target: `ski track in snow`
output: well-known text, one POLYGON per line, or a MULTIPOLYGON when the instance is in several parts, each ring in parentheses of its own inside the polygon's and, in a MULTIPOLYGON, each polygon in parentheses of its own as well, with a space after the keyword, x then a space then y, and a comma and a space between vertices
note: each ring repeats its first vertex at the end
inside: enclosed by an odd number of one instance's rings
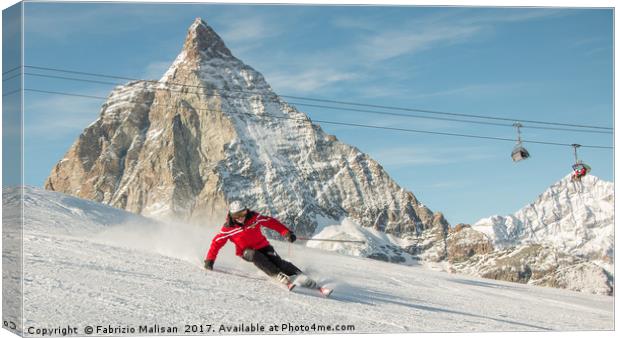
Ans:
MULTIPOLYGON (((570 330, 613 330, 613 297, 604 296, 483 279, 434 271, 420 266, 406 266, 339 254, 277 241, 271 241, 280 255, 296 264, 317 280, 336 289, 329 299, 315 292, 298 288, 290 293, 250 264, 235 256, 232 242, 223 247, 214 268, 228 273, 204 271, 202 259, 216 228, 214 223, 202 228, 179 224, 149 226, 147 218, 141 223, 99 224, 101 217, 88 219, 75 210, 88 204, 81 205, 66 197, 56 201, 68 207, 72 214, 59 215, 58 209, 46 209, 44 203, 31 205, 24 235, 24 268, 25 326, 46 327, 100 325, 150 325, 175 326, 182 330, 184 324, 233 325, 259 323, 266 325, 288 323, 296 325, 327 324, 353 324, 356 333, 525 331, 570 330)), ((110 208, 109 219, 129 219, 119 216, 120 210, 110 208)), ((43 197, 54 200, 59 193, 45 192, 43 197)), ((106 215, 101 208, 97 216, 106 215)))

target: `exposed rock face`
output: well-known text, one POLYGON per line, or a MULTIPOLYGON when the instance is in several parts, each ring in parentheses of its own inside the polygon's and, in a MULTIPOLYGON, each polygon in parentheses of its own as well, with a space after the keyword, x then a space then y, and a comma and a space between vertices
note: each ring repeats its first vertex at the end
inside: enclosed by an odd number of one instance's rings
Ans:
POLYGON ((448 251, 446 240, 449 232, 450 226, 443 216, 443 214, 438 212, 433 219, 433 227, 419 236, 413 236, 409 235, 403 237, 408 243, 404 250, 408 253, 426 261, 437 262, 447 259, 448 251))
POLYGON ((497 251, 492 253, 472 256, 467 260, 452 262, 451 268, 452 272, 464 273, 481 277, 541 286, 561 288, 605 295, 613 295, 613 278, 603 269, 595 264, 574 256, 563 253, 553 248, 535 244, 531 244, 497 251))
MULTIPOLYGON (((133 203, 134 199, 145 199, 132 193, 142 187, 128 184, 130 177, 123 174, 143 169, 144 164, 138 162, 144 151, 145 131, 149 129, 150 123, 148 116, 155 94, 151 87, 145 82, 132 82, 127 85, 114 90, 102 107, 102 113, 99 119, 85 129, 64 157, 53 169, 45 184, 45 189, 67 192, 80 197, 85 197, 97 201, 108 201, 108 203, 122 208, 139 203, 133 203), (119 193, 118 188, 123 183, 123 192, 119 193)), ((154 179, 143 184, 149 187, 157 185, 161 181, 154 179)), ((165 180, 169 177, 161 177, 165 180)))
POLYGON ((208 214, 223 213, 229 200, 240 199, 253 209, 269 214, 294 227, 299 234, 312 235, 320 221, 331 220, 337 222, 345 217, 356 220, 359 224, 401 237, 423 238, 428 236, 445 243, 448 225, 442 215, 434 213, 418 201, 414 195, 398 186, 378 163, 354 147, 343 143, 325 132, 305 115, 276 95, 261 74, 234 57, 217 34, 199 18, 189 28, 182 51, 160 81, 140 81, 117 87, 110 95, 102 108, 100 117, 86 129, 54 168, 45 183, 45 188, 108 204, 147 216, 179 218, 199 223, 208 214))
POLYGON ((468 225, 458 224, 447 238, 447 258, 450 263, 460 262, 466 260, 475 255, 483 255, 492 252, 494 249, 491 239, 484 234, 473 229, 468 225))

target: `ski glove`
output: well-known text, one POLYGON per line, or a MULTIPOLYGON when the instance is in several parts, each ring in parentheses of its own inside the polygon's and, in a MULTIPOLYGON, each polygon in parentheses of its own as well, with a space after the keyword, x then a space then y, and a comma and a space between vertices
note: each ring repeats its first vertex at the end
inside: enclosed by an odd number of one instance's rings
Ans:
POLYGON ((287 241, 292 243, 295 242, 296 238, 296 236, 293 232, 289 231, 286 235, 286 239, 287 241))
POLYGON ((211 260, 208 259, 204 261, 204 265, 205 269, 209 270, 213 270, 213 266, 214 262, 215 261, 211 260))

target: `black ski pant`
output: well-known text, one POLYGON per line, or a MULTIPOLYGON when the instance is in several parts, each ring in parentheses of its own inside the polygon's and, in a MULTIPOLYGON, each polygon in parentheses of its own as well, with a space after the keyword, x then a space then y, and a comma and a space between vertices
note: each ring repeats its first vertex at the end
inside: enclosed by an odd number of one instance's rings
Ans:
POLYGON ((270 245, 259 249, 245 249, 242 258, 247 261, 252 263, 268 275, 273 277, 277 275, 281 272, 289 276, 301 273, 303 272, 301 270, 291 263, 283 259, 277 254, 272 246, 270 245))

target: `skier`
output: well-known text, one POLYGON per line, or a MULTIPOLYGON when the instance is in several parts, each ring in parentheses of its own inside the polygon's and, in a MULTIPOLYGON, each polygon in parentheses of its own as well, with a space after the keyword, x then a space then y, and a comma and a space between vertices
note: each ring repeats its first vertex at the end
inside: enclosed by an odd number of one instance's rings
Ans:
POLYGON ((581 181, 581 179, 584 175, 585 177, 585 168, 577 168, 579 169, 574 170, 572 177, 572 181, 581 181))
POLYGON ((572 166, 574 171, 571 178, 572 181, 581 181, 582 177, 586 176, 589 167, 585 164, 581 162, 579 162, 572 166))
POLYGON ((211 270, 220 249, 230 240, 236 245, 236 255, 241 257, 245 260, 252 263, 268 275, 291 288, 298 277, 302 286, 310 288, 318 288, 316 282, 304 275, 299 268, 279 256, 262 233, 260 227, 264 226, 278 232, 289 242, 295 242, 296 236, 291 230, 274 218, 262 215, 247 208, 238 201, 234 201, 230 204, 225 224, 213 239, 204 261, 206 270, 211 270))

